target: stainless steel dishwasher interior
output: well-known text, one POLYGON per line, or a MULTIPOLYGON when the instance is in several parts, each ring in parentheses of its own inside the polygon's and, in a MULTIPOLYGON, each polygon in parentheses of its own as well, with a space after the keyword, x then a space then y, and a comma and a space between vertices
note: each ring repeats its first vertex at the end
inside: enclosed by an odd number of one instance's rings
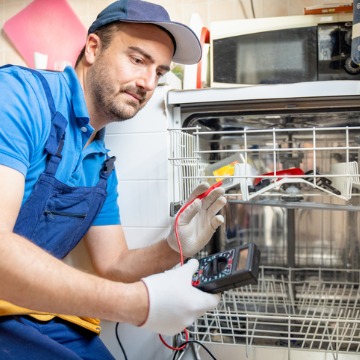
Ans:
POLYGON ((360 352, 360 299, 359 204, 360 184, 358 170, 360 143, 360 111, 312 109, 305 111, 278 111, 251 113, 236 111, 212 114, 202 111, 183 117, 181 129, 171 129, 171 161, 174 177, 180 184, 180 189, 174 191, 173 209, 182 204, 195 184, 203 180, 214 182, 220 178, 231 180, 226 192, 228 202, 223 212, 226 222, 216 233, 206 252, 221 251, 244 243, 255 242, 261 250, 261 271, 258 283, 225 292, 218 308, 199 319, 191 330, 192 336, 199 341, 220 344, 242 344, 248 346, 267 346, 310 351, 324 350, 337 354, 341 353, 354 354, 360 352))

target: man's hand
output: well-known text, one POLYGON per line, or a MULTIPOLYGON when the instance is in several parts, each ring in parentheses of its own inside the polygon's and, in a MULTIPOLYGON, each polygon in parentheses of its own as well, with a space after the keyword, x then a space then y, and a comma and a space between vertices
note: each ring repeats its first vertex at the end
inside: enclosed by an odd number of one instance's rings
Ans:
POLYGON ((220 299, 220 294, 210 294, 202 291, 192 286, 192 276, 197 271, 199 264, 198 260, 192 259, 184 265, 175 269, 160 274, 152 275, 141 280, 146 284, 149 297, 149 312, 146 322, 141 326, 160 334, 172 336, 180 332, 193 323, 196 319, 207 311, 216 307, 220 299))
MULTIPOLYGON (((205 192, 209 188, 209 184, 205 183, 200 183, 195 189, 190 196, 187 203, 179 210, 179 216, 177 222, 179 238, 184 256, 188 257, 192 256, 201 250, 208 243, 216 229, 225 221, 222 215, 217 215, 219 211, 223 208, 226 203, 226 199, 223 195, 225 191, 222 187, 215 188, 207 196, 200 200, 196 198, 205 192)), ((167 239, 170 247, 179 253, 179 247, 175 232, 175 222, 167 239)))

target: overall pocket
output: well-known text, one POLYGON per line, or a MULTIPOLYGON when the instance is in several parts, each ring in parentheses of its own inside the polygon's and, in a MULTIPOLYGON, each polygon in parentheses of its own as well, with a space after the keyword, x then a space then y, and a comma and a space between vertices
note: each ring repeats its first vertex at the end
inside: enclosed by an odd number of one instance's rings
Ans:
POLYGON ((33 241, 45 250, 59 258, 64 257, 80 241, 79 237, 82 231, 84 223, 89 213, 92 195, 86 194, 75 194, 71 192, 67 194, 58 194, 50 197, 45 205, 44 210, 40 217, 39 221, 31 237, 33 241))

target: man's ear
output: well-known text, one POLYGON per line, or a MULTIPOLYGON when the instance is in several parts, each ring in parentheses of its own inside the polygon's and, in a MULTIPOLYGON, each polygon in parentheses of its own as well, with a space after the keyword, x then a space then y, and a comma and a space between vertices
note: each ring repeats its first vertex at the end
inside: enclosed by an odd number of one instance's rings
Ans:
POLYGON ((92 33, 88 35, 87 40, 85 46, 85 50, 84 55, 85 59, 89 64, 93 64, 97 55, 100 53, 101 43, 101 41, 99 37, 95 34, 92 33))

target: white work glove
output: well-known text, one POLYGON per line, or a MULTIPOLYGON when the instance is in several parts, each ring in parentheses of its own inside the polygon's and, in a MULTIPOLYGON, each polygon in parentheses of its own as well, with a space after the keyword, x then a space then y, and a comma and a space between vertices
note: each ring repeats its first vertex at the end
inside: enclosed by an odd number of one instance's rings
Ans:
MULTIPOLYGON (((209 183, 200 183, 191 194, 187 202, 188 203, 195 199, 193 203, 188 207, 179 215, 178 224, 178 234, 184 256, 189 257, 194 255, 204 248, 211 238, 218 226, 224 223, 224 219, 222 215, 216 215, 223 208, 226 203, 226 199, 223 195, 225 191, 222 187, 215 188, 207 196, 200 200, 195 198, 205 192, 209 187, 209 183)), ((179 253, 179 247, 175 232, 175 220, 167 240, 170 247, 179 253)), ((185 204, 183 208, 187 205, 185 204)))
POLYGON ((198 317, 202 315, 208 310, 215 308, 220 300, 220 294, 209 294, 198 289, 192 285, 192 280, 193 274, 198 270, 199 262, 195 259, 191 259, 184 265, 172 270, 150 276, 142 279, 147 288, 149 299, 149 312, 147 320, 141 327, 151 330, 160 334, 172 336, 179 333, 194 322, 198 317))

